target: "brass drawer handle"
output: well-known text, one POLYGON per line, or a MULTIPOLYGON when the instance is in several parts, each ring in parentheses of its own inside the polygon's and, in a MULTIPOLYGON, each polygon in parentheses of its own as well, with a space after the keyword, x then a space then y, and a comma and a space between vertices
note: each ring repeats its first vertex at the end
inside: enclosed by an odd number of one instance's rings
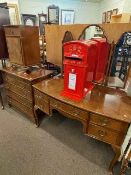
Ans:
POLYGON ((56 103, 55 102, 54 107, 58 107, 58 104, 56 103))
POLYGON ((98 135, 101 137, 105 137, 107 135, 106 131, 98 130, 98 135))
POLYGON ((100 121, 102 126, 106 126, 109 125, 109 120, 107 119, 101 119, 100 121))
POLYGON ((80 115, 80 112, 79 111, 75 111, 74 114, 76 116, 80 115))

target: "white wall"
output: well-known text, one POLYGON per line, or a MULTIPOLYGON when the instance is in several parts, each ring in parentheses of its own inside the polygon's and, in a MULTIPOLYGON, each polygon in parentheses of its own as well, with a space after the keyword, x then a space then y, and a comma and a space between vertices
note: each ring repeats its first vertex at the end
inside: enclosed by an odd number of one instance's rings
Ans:
POLYGON ((43 11, 45 13, 47 13, 47 7, 50 5, 54 4, 58 6, 59 6, 60 9, 70 9, 75 10, 75 23, 80 23, 78 24, 86 23, 84 24, 93 23, 97 23, 99 20, 99 3, 85 2, 81 2, 73 0, 19 0, 20 11, 21 15, 22 13, 29 14, 33 14, 37 15, 43 11))
POLYGON ((124 8, 123 9, 123 13, 131 13, 131 0, 125 0, 124 8))
MULTIPOLYGON (((109 10, 114 10, 112 9, 118 8, 119 9, 119 13, 123 12, 124 5, 126 0, 104 0, 100 2, 100 11, 101 13, 105 12, 109 10)), ((128 0, 130 1, 131 1, 131 0, 128 0)))

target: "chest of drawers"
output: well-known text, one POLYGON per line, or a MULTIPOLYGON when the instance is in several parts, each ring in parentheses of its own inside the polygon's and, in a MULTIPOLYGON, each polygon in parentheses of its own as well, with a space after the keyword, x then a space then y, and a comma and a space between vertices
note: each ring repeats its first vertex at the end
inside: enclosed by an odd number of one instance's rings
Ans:
POLYGON ((34 107, 33 109, 34 104, 34 100, 33 96, 32 85, 51 76, 52 72, 47 70, 41 69, 39 69, 35 71, 30 74, 25 74, 27 73, 15 71, 7 68, 8 69, 2 69, 4 80, 6 90, 8 99, 8 103, 10 106, 14 106, 16 107, 27 115, 33 122, 37 124, 37 121, 34 114, 34 107))

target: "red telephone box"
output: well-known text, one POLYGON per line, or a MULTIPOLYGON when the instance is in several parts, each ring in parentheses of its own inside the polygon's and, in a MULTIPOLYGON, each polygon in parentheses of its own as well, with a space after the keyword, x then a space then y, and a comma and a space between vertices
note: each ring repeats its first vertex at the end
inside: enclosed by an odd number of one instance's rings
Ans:
POLYGON ((106 41, 107 40, 99 39, 90 39, 92 40, 82 41, 72 41, 64 44, 64 89, 61 94, 62 95, 74 100, 79 101, 86 96, 87 93, 94 87, 93 82, 95 80, 99 81, 104 77, 106 61, 108 57, 108 45, 106 41))

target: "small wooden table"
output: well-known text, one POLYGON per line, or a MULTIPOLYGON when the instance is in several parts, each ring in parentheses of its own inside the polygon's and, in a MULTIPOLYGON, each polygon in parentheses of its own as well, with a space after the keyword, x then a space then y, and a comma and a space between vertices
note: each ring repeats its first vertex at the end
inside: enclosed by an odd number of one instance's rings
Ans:
POLYGON ((34 96, 35 102, 34 110, 38 121, 37 108, 41 110, 50 116, 51 116, 54 109, 65 115, 65 116, 82 122, 83 126, 83 130, 86 135, 107 143, 111 145, 116 153, 110 165, 109 170, 112 170, 120 155, 120 149, 126 134, 129 126, 131 122, 131 98, 127 96, 125 92, 113 89, 100 86, 95 86, 95 88, 90 92, 87 95, 81 102, 76 102, 64 97, 60 95, 63 89, 63 79, 51 79, 43 81, 33 85, 34 96))
POLYGON ((12 69, 12 67, 2 68, 1 70, 3 74, 4 81, 7 94, 9 107, 10 106, 14 106, 16 107, 27 115, 33 122, 37 124, 36 119, 34 113, 34 103, 32 86, 33 84, 48 78, 51 76, 52 72, 52 71, 47 70, 40 68, 37 69, 28 74, 24 71, 20 70, 20 71, 12 69))

